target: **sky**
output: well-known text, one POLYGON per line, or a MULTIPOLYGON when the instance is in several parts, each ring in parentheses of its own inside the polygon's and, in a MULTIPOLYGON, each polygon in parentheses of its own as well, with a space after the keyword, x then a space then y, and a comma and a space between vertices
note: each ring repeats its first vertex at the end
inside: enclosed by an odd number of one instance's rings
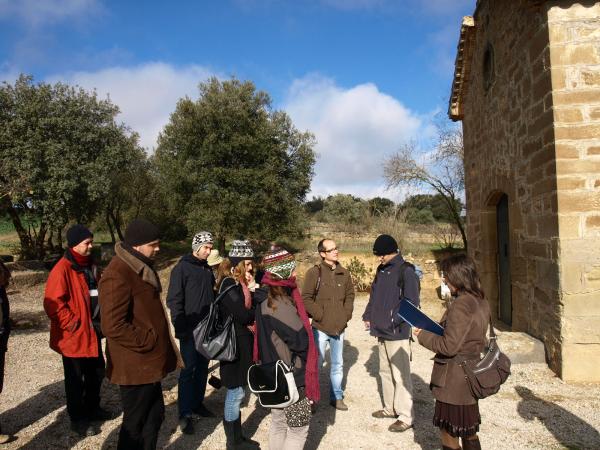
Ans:
POLYGON ((34 81, 63 82, 96 90, 101 97, 108 96, 121 109, 119 119, 140 134, 140 143, 152 153, 157 137, 182 96, 198 99, 198 84, 212 76, 253 81, 258 88, 271 94, 274 109, 286 110, 298 129, 311 131, 316 137, 317 162, 309 196, 347 193, 366 198, 382 196, 398 200, 403 191, 386 190, 382 162, 405 142, 414 140, 426 148, 432 135, 431 123, 435 116, 446 113, 462 16, 473 14, 476 0, 197 0, 182 1, 80 0, 0 0, 0 81, 14 82, 20 73, 32 74, 34 81))

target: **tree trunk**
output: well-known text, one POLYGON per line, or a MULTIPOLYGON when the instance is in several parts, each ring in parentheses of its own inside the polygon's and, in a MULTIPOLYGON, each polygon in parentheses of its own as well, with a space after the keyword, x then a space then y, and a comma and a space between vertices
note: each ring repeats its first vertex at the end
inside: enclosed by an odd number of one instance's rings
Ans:
POLYGON ((5 194, 5 196, 0 197, 1 204, 7 212, 19 237, 21 249, 21 253, 25 258, 32 257, 35 253, 35 251, 32 240, 30 235, 23 225, 16 209, 12 206, 12 202, 9 196, 5 194))
POLYGON ((112 226, 108 209, 107 208, 105 215, 105 220, 111 236, 111 240, 113 244, 117 242, 116 241, 114 231, 112 226))

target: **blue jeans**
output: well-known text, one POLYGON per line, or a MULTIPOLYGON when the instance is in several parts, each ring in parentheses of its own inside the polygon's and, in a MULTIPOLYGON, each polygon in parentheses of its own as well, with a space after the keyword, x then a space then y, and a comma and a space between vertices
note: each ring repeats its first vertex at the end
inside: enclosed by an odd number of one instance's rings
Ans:
POLYGON ((343 351, 344 331, 338 336, 331 336, 313 327, 314 339, 319 351, 319 367, 322 367, 327 345, 329 343, 331 368, 330 371, 330 400, 339 400, 343 399, 343 391, 342 387, 343 375, 343 351))
POLYGON ((180 352, 185 365, 180 372, 178 382, 178 408, 180 417, 184 417, 192 415, 197 408, 202 404, 205 395, 208 371, 209 360, 195 350, 193 338, 180 339, 180 352))
POLYGON ((235 388, 227 388, 224 406, 224 420, 227 422, 232 422, 237 420, 240 415, 240 407, 243 400, 245 396, 245 392, 244 387, 240 386, 235 388))

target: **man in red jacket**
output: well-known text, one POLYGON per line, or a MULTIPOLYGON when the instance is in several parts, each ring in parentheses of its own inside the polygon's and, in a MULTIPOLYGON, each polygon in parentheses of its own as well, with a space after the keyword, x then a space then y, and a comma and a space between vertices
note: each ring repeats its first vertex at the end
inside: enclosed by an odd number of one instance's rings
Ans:
POLYGON ((105 364, 101 346, 100 321, 97 281, 97 267, 92 263, 91 253, 93 242, 93 234, 85 226, 77 224, 67 230, 68 249, 49 274, 44 295, 44 308, 51 322, 50 335, 50 347, 62 356, 64 370, 67 411, 71 420, 71 429, 82 436, 91 436, 99 433, 99 429, 89 422, 95 420, 108 420, 111 414, 99 407, 100 399, 100 389, 105 372, 105 364))

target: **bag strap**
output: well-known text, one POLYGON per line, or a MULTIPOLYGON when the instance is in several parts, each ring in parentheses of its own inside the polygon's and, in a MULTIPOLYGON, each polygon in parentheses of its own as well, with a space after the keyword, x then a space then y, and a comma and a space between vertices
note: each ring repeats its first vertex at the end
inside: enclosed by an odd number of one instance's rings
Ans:
POLYGON ((317 267, 318 272, 318 276, 317 281, 315 286, 314 297, 315 301, 318 294, 321 282, 321 265, 319 264, 314 266, 317 267))
POLYGON ((490 339, 496 339, 497 337, 493 326, 491 313, 490 311, 489 321, 490 339))
POLYGON ((215 300, 214 299, 213 304, 219 303, 221 299, 224 298, 225 295, 228 291, 237 286, 237 284, 234 284, 228 287, 223 291, 221 291, 221 290, 223 283, 221 283, 221 285, 219 289, 219 293, 215 300))

